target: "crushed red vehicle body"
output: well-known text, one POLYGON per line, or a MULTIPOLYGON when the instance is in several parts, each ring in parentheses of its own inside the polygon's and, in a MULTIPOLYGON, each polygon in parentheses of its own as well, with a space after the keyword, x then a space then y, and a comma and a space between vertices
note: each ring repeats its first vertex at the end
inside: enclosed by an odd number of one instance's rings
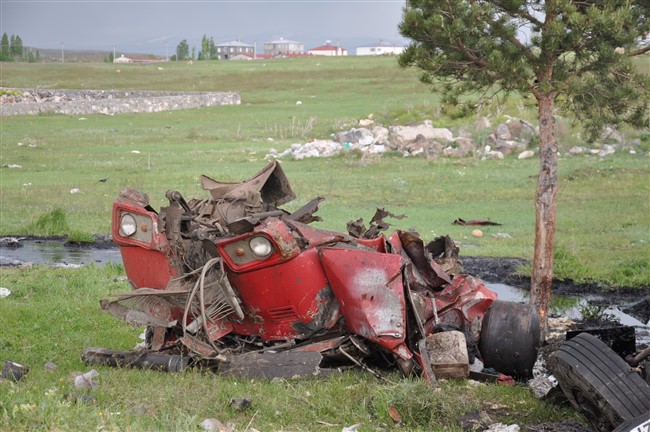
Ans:
MULTIPOLYGON (((478 346, 483 320, 497 296, 478 279, 461 273, 457 247, 449 237, 441 237, 426 245, 415 233, 397 230, 387 237, 382 232, 389 226, 382 219, 392 214, 379 210, 366 229, 362 220, 348 223, 348 234, 316 228, 308 224, 321 219, 314 215, 322 198, 318 197, 291 214, 279 207, 296 198, 279 163, 274 161, 256 175, 242 183, 224 183, 202 176, 202 185, 211 195, 209 199, 186 201, 178 191, 168 191, 169 206, 154 211, 144 193, 126 188, 113 206, 112 240, 120 246, 126 273, 134 290, 101 302, 103 309, 132 323, 147 326, 146 352, 174 354, 186 359, 184 364, 201 363, 228 370, 239 359, 251 359, 251 353, 318 353, 314 361, 321 365, 346 363, 364 367, 369 364, 395 365, 406 374, 418 374, 435 383, 425 344, 428 334, 451 329, 463 331, 470 346, 478 346)), ((498 356, 520 356, 521 347, 499 346, 498 356)), ((533 364, 528 359, 519 360, 513 371, 526 374, 533 364)), ((508 331, 517 332, 517 323, 509 323, 508 331)), ((495 331, 503 332, 504 326, 497 326, 495 331)))

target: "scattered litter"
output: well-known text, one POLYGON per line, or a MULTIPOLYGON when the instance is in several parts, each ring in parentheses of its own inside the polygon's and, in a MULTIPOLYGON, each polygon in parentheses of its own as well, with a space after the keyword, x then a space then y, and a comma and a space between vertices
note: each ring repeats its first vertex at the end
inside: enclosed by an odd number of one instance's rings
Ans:
POLYGON ((98 403, 97 399, 94 397, 86 394, 76 393, 72 392, 74 393, 65 394, 64 397, 65 400, 76 403, 81 402, 86 403, 90 405, 97 405, 98 403))
POLYGON ((22 142, 18 142, 17 145, 19 146, 23 146, 23 143, 22 142))
POLYGON ((361 423, 359 423, 347 427, 343 427, 342 430, 342 432, 354 432, 358 431, 358 430, 361 425, 361 423))
POLYGON ((488 428, 483 432, 519 432, 520 430, 520 426, 515 424, 511 425, 506 425, 502 423, 496 423, 488 426, 488 428))
POLYGON ((19 169, 23 167, 21 165, 13 164, 4 164, 3 167, 11 169, 19 169))
POLYGON ((140 154, 140 151, 138 150, 132 150, 131 153, 134 154, 140 154))
POLYGON ((78 372, 73 373, 74 383, 76 388, 82 390, 93 390, 97 388, 98 384, 97 378, 100 374, 94 369, 88 372, 84 373, 78 372))
POLYGON ((81 193, 80 189, 78 188, 73 188, 70 190, 70 194, 76 194, 81 193))
POLYGON ((239 398, 235 398, 231 399, 231 406, 234 410, 239 411, 244 411, 249 408, 252 407, 253 402, 251 397, 245 396, 247 397, 239 398))
POLYGON ((487 220, 470 220, 466 221, 461 218, 457 218, 453 223, 454 225, 467 226, 501 226, 501 224, 487 220))
POLYGON ((20 364, 9 360, 7 360, 0 376, 2 378, 7 379, 13 381, 20 381, 26 375, 29 370, 26 366, 20 364))
POLYGON ((32 185, 31 181, 30 183, 23 183, 23 186, 27 187, 32 185))
POLYGON ((302 100, 301 102, 300 100, 296 102, 296 105, 302 105, 302 100))
POLYGON ((159 67, 156 69, 161 71, 165 69, 162 67, 159 67))
POLYGON ((0 298, 4 298, 9 296, 10 294, 11 296, 11 292, 9 289, 2 287, 0 289, 0 298))
POLYGON ((58 366, 54 363, 50 361, 49 361, 44 364, 44 369, 50 372, 52 372, 56 370, 58 366))
POLYGON ((491 236, 496 239, 512 239, 512 237, 510 234, 506 233, 494 233, 496 234, 492 234, 491 236))
POLYGON ((77 120, 83 121, 87 120, 87 118, 82 117, 77 120))
POLYGON ((388 409, 388 413, 391 418, 393 421, 397 426, 401 426, 403 424, 402 419, 399 413, 395 407, 393 406, 389 406, 388 409))
POLYGON ((527 382, 527 386, 532 390, 534 395, 539 399, 544 398, 558 383, 556 379, 552 376, 542 376, 531 379, 527 382))
POLYGON ((476 229, 472 231, 472 236, 478 238, 479 238, 483 236, 483 232, 479 229, 476 229))

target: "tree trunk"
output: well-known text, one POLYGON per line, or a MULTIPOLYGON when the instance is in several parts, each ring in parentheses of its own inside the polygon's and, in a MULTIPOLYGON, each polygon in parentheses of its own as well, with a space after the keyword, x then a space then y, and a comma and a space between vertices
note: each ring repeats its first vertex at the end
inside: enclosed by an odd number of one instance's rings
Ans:
POLYGON ((554 247, 556 227, 557 166, 557 144, 554 133, 555 129, 555 122, 553 114, 554 104, 554 94, 537 94, 539 121, 540 153, 540 167, 535 200, 536 216, 535 242, 530 294, 530 302, 538 311, 542 328, 541 335, 541 341, 545 340, 548 319, 547 315, 550 300, 553 272, 554 247))

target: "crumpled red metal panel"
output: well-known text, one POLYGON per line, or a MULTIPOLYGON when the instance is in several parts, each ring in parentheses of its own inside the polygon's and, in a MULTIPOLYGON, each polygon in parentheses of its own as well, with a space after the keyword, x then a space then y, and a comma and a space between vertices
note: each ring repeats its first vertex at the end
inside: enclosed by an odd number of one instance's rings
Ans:
POLYGON ((228 270, 228 276, 232 286, 236 288, 245 308, 245 318, 241 323, 232 322, 235 333, 243 335, 258 335, 265 340, 279 340, 308 337, 318 331, 332 327, 338 319, 338 304, 333 296, 318 256, 316 249, 308 249, 296 257, 279 265, 242 273, 236 273, 228 270))
POLYGON ((405 358, 409 358, 413 356, 404 344, 406 329, 406 310, 402 277, 403 260, 399 255, 387 254, 351 249, 321 248, 320 255, 326 273, 338 301, 348 329, 352 333, 362 336, 405 358))
POLYGON ((472 330, 472 325, 477 319, 481 320, 490 306, 497 298, 497 294, 486 287, 480 279, 467 275, 458 275, 453 280, 444 290, 436 294, 435 301, 438 318, 440 324, 448 325, 468 332, 472 330))

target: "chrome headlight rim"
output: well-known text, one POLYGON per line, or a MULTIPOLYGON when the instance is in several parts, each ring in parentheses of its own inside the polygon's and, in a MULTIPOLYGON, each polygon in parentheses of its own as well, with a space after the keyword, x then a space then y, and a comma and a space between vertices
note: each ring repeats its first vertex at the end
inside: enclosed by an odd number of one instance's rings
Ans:
POLYGON ((272 255, 274 248, 272 242, 268 238, 264 236, 259 235, 251 238, 248 243, 251 250, 254 256, 258 259, 265 259, 272 255))
POLYGON ((123 213, 120 219, 120 230, 123 235, 127 237, 133 236, 137 231, 137 222, 135 216, 129 213, 123 213))

